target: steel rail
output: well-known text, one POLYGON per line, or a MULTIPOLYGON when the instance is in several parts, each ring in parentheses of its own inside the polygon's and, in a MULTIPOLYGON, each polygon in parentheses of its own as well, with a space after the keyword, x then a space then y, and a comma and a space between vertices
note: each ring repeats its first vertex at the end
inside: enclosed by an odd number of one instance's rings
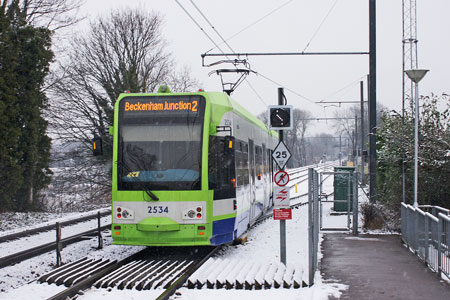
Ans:
MULTIPOLYGON (((0 243, 20 238, 22 237, 31 235, 43 232, 53 230, 56 228, 56 224, 50 224, 52 225, 48 225, 19 232, 7 235, 1 236, 0 237, 0 243)), ((98 214, 94 214, 66 221, 60 223, 62 227, 75 224, 89 220, 94 219, 98 217, 98 214)), ((100 213, 100 216, 103 217, 111 214, 111 210, 100 213)))
POLYGON ((125 264, 131 261, 136 259, 146 251, 146 248, 122 260, 118 261, 114 261, 108 264, 100 271, 84 279, 72 286, 47 299, 50 300, 65 300, 72 297, 76 295, 81 291, 89 288, 98 280, 104 276, 112 272, 120 267, 125 264))
MULTIPOLYGON (((69 287, 48 299, 49 300, 64 300, 73 297, 83 291, 88 289, 93 286, 104 277, 115 272, 120 272, 120 268, 140 259, 144 256, 148 256, 148 248, 147 248, 119 261, 113 261, 111 262, 105 261, 101 267, 94 271, 90 271, 91 273, 82 274, 79 283, 76 278, 71 281, 77 283, 69 287)), ((203 254, 198 254, 199 257, 192 259, 197 262, 172 278, 168 285, 158 297, 157 299, 169 299, 170 296, 174 294, 176 290, 182 286, 192 274, 206 262, 209 258, 224 246, 218 246, 203 254)), ((46 277, 53 276, 59 272, 57 268, 56 270, 43 277, 39 280, 41 283, 46 282, 48 278, 43 278, 46 277)), ((69 271, 71 271, 69 266, 69 271)))
POLYGON ((223 248, 224 244, 214 248, 208 253, 205 256, 201 261, 187 269, 186 271, 182 273, 180 277, 161 294, 155 299, 158 300, 166 300, 176 292, 179 288, 183 286, 190 276, 197 270, 213 255, 223 248))
MULTIPOLYGON (((55 241, 42 245, 0 258, 0 268, 8 266, 42 254, 56 249, 56 243, 55 241)), ((84 237, 94 235, 98 233, 98 228, 96 228, 91 230, 68 237, 61 240, 63 247, 77 242, 83 240, 84 237)), ((108 224, 101 227, 100 226, 100 230, 103 231, 110 228, 112 224, 108 224)))

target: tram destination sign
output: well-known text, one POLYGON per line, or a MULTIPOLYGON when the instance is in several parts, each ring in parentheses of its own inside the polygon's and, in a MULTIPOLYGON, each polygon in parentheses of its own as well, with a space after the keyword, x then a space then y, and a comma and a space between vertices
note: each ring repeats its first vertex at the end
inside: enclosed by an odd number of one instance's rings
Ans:
POLYGON ((291 154, 289 150, 282 140, 279 143, 274 150, 272 156, 275 161, 276 162, 280 169, 283 169, 289 160, 291 156, 291 154))
POLYGON ((126 118, 135 118, 151 116, 162 116, 185 115, 194 116, 203 114, 205 104, 203 97, 184 95, 180 96, 176 95, 174 96, 126 96, 120 100, 120 114, 126 118))

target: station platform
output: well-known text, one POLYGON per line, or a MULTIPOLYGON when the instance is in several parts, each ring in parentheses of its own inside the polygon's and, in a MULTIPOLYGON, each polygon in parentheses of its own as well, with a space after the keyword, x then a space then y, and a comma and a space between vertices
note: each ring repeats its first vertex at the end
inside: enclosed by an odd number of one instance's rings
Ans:
POLYGON ((323 255, 321 260, 320 271, 325 282, 337 282, 350 286, 347 290, 343 292, 340 299, 364 300, 393 299, 417 300, 422 299, 450 299, 450 285, 429 269, 416 256, 403 246, 399 235, 360 235, 356 237, 346 233, 325 233, 321 247, 323 255))

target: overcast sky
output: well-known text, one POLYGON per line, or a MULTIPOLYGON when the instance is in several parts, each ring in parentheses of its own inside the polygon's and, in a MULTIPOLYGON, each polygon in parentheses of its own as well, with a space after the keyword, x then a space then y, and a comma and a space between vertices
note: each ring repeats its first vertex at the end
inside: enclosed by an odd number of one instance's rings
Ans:
MULTIPOLYGON (((301 52, 309 44, 305 52, 344 51, 368 51, 368 0, 279 0, 235 0, 219 1, 193 0, 222 36, 227 39, 256 21, 285 4, 283 7, 228 41, 235 52, 301 52)), ((296 92, 285 91, 289 104, 312 112, 315 117, 333 116, 335 107, 324 108, 312 102, 319 101, 355 101, 360 99, 359 80, 365 80, 368 70, 368 55, 342 57, 329 56, 250 57, 249 61, 252 69, 263 75, 249 75, 248 80, 258 94, 258 96, 245 81, 232 96, 255 115, 266 109, 266 105, 277 104, 277 88, 281 86, 296 92), (280 84, 275 84, 262 77, 264 76, 280 84)), ((132 7, 159 12, 165 18, 164 35, 170 45, 170 49, 179 66, 187 65, 206 91, 221 91, 220 78, 216 75, 207 76, 215 68, 202 68, 200 55, 214 47, 212 43, 174 0, 87 0, 82 10, 90 19, 107 14, 113 9, 132 7)), ((420 83, 420 94, 450 92, 449 72, 450 68, 450 19, 448 15, 450 8, 450 0, 417 0, 418 12, 418 42, 419 67, 431 70, 420 83)), ((402 92, 402 0, 377 0, 377 101, 391 109, 401 110, 402 92)), ((188 0, 179 0, 208 34, 220 45, 221 40, 188 0)), ((223 52, 231 52, 226 46, 222 45, 223 52)), ((212 62, 219 59, 211 58, 207 62, 212 62)), ((210 53, 221 53, 216 49, 210 53)))

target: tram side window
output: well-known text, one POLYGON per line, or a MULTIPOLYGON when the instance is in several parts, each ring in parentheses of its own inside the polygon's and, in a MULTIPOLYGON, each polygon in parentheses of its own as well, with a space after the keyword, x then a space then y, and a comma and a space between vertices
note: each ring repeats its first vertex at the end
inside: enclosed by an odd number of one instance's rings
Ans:
POLYGON ((248 158, 248 146, 243 142, 241 141, 236 143, 237 146, 239 142, 239 147, 236 148, 236 153, 235 151, 236 159, 236 164, 237 182, 237 186, 239 187, 250 184, 249 183, 248 158))
POLYGON ((265 144, 262 144, 262 164, 263 164, 262 169, 262 173, 264 176, 267 172, 267 168, 266 167, 267 163, 267 159, 266 148, 265 144))
POLYGON ((224 199, 237 197, 235 188, 236 187, 235 164, 235 154, 234 149, 228 149, 225 152, 225 138, 223 137, 210 136, 209 146, 208 169, 209 189, 214 191, 214 199, 224 199))
POLYGON ((263 159, 262 150, 261 146, 257 146, 255 147, 256 157, 256 165, 257 175, 258 179, 260 179, 262 174, 263 174, 263 159))

